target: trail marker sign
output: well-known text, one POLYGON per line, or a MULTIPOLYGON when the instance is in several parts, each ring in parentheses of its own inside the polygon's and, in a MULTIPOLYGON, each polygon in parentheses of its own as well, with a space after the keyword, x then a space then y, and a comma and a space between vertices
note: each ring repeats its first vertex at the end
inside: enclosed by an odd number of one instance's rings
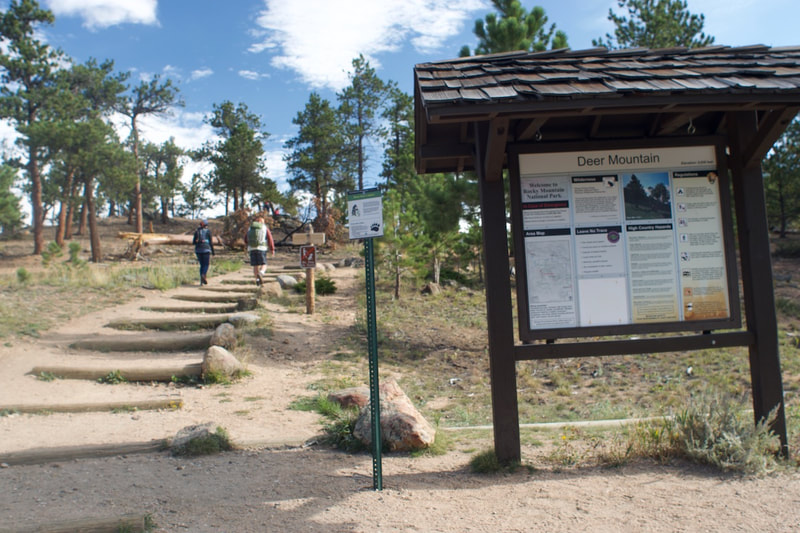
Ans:
POLYGON ((315 246, 311 245, 312 246, 300 246, 300 266, 303 268, 316 268, 316 251, 315 246))

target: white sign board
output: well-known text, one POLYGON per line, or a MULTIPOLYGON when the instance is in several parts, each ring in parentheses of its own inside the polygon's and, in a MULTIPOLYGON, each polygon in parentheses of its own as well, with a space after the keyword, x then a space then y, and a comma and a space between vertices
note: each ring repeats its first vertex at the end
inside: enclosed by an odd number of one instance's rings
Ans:
POLYGON ((382 198, 380 190, 376 189, 367 189, 359 191, 352 191, 347 193, 348 209, 349 237, 351 240, 356 239, 363 239, 384 236, 383 227, 382 198))
POLYGON ((520 155, 520 200, 523 250, 527 280, 528 326, 530 330, 727 319, 731 317, 720 199, 720 188, 714 145, 636 150, 588 151, 520 155))

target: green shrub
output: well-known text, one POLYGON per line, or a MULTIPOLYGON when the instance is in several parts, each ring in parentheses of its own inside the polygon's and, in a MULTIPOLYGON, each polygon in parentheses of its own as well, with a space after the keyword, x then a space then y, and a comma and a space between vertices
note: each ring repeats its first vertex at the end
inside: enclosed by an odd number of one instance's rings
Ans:
POLYGON ((115 370, 110 372, 105 376, 97 379, 98 383, 111 384, 119 384, 124 383, 128 381, 122 374, 120 370, 115 370))
POLYGON ((734 471, 751 474, 759 474, 767 472, 775 466, 779 443, 777 436, 770 431, 768 423, 775 420, 775 412, 771 413, 768 421, 763 421, 756 425, 751 415, 746 413, 743 403, 729 398, 712 396, 703 398, 675 418, 683 452, 687 458, 700 463, 714 466, 727 471, 734 471))
POLYGON ((18 282, 24 284, 31 280, 32 275, 28 270, 23 267, 17 268, 16 274, 18 282))
MULTIPOLYGON (((315 293, 322 296, 336 293, 337 289, 335 281, 326 276, 321 276, 315 279, 315 293)), ((294 287, 295 291, 302 294, 306 292, 306 287, 307 285, 305 280, 301 280, 294 287)))
POLYGON ((48 266, 51 261, 63 255, 63 250, 61 246, 57 243, 53 241, 49 243, 46 249, 42 251, 41 256, 43 265, 48 266))
POLYGON ((82 266, 86 265, 86 261, 79 258, 79 254, 81 250, 80 244, 76 242, 70 242, 68 247, 69 255, 69 263, 74 266, 82 266))
POLYGON ((484 474, 493 474, 503 472, 513 472, 519 469, 521 465, 519 462, 513 462, 508 465, 501 464, 495 453, 494 449, 489 449, 474 456, 469 462, 470 468, 473 473, 484 474))

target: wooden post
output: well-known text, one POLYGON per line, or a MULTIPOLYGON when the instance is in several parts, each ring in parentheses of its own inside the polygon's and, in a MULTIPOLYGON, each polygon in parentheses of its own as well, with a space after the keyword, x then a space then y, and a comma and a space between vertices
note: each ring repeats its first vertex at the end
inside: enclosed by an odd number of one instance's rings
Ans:
POLYGON ((749 352, 755 423, 765 421, 772 410, 777 408, 776 417, 770 427, 780 438, 782 455, 788 458, 788 447, 777 329, 768 227, 762 173, 760 161, 743 161, 743 153, 758 130, 756 112, 731 112, 728 117, 731 167, 741 260, 743 292, 747 330, 754 334, 755 342, 749 346, 749 352))
POLYGON ((307 314, 314 314, 315 306, 315 268, 306 268, 306 300, 307 314))
POLYGON ((501 463, 506 464, 520 461, 521 457, 514 346, 512 307, 506 225, 505 196, 501 168, 497 170, 498 175, 488 176, 484 168, 486 134, 476 125, 475 129, 476 147, 475 166, 478 172, 486 280, 486 299, 494 438, 496 456, 501 463))

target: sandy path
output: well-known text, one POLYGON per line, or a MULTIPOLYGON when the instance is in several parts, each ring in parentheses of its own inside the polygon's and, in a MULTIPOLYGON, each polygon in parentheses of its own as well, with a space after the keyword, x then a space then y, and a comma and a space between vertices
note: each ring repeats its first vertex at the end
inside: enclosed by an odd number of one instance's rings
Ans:
MULTIPOLYGON (((317 415, 286 409, 293 398, 310 394, 306 386, 317 379, 316 364, 327 358, 336 334, 353 323, 352 305, 346 290, 339 296, 342 311, 322 318, 305 316, 268 303, 273 321, 273 334, 263 352, 254 354, 248 364, 253 376, 234 385, 182 388, 171 385, 104 385, 73 380, 40 381, 24 373, 34 364, 102 361, 112 355, 77 353, 64 347, 68 340, 91 334, 132 335, 103 327, 110 319, 144 315, 140 306, 165 304, 169 295, 155 293, 131 303, 75 320, 45 335, 40 341, 0 347, 0 401, 149 397, 160 394, 181 394, 186 404, 181 411, 0 416, 0 454, 29 448, 129 442, 168 437, 186 425, 211 421, 224 425, 238 443, 271 446, 200 458, 174 458, 163 452, 0 468, 0 529, 29 527, 59 520, 116 516, 128 513, 151 514, 159 532, 391 532, 463 532, 591 531, 595 532, 754 531, 786 532, 800 530, 800 476, 794 472, 753 479, 723 476, 699 467, 635 465, 615 469, 527 470, 511 475, 480 476, 470 473, 467 464, 474 453, 492 444, 486 439, 459 445, 445 456, 414 458, 387 454, 383 460, 384 491, 372 491, 372 458, 300 445, 320 431, 317 415)), ((341 286, 352 286, 356 271, 345 269, 331 273, 341 286)), ((542 449, 525 447, 523 457, 534 464, 542 449)), ((116 355, 120 358, 147 359, 147 354, 116 355)), ((183 354, 164 357, 190 359, 200 354, 183 354)))

